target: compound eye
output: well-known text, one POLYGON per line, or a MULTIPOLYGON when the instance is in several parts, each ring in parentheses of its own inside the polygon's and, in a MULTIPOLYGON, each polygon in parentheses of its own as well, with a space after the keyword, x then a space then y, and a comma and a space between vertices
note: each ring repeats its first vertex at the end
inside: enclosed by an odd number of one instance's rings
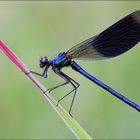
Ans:
POLYGON ((40 64, 39 64, 41 68, 45 67, 46 66, 46 62, 40 61, 40 64))
POLYGON ((46 63, 46 58, 44 56, 42 59, 43 64, 45 61, 46 63))
POLYGON ((48 62, 48 60, 46 56, 42 57, 41 57, 39 65, 41 68, 45 68, 43 67, 47 66, 48 62))

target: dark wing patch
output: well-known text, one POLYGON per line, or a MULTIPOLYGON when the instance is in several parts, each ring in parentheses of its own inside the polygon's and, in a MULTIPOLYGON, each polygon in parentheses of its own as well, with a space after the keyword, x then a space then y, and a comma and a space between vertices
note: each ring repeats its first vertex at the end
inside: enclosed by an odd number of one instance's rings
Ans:
POLYGON ((125 17, 107 29, 102 32, 98 35, 89 39, 88 39, 81 43, 75 46, 69 50, 68 51, 67 53, 73 58, 78 59, 93 59, 95 60, 109 58, 117 56, 127 51, 137 44, 140 40, 140 10, 139 10, 125 17))

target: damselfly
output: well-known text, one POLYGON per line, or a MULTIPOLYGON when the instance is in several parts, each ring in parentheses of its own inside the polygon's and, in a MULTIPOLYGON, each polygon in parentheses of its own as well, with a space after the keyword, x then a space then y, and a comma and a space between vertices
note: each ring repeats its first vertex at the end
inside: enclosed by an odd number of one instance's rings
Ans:
POLYGON ((67 96, 71 93, 73 93, 73 96, 69 111, 69 114, 71 114, 71 111, 75 97, 78 86, 79 88, 79 83, 67 75, 63 72, 62 73, 62 68, 70 66, 72 69, 80 73, 84 76, 88 78, 90 80, 103 88, 121 100, 137 110, 140 111, 140 106, 133 102, 116 91, 102 82, 97 79, 93 76, 88 73, 79 66, 73 59, 92 60, 98 60, 111 58, 122 54, 130 49, 137 44, 140 40, 140 10, 139 10, 130 14, 119 21, 107 29, 100 33, 100 34, 90 38, 75 46, 68 50, 68 51, 57 54, 54 58, 50 60, 45 56, 40 59, 39 63, 40 67, 44 69, 44 70, 43 74, 31 71, 31 73, 47 78, 47 72, 49 67, 52 67, 52 69, 58 76, 62 77, 65 81, 64 83, 51 88, 48 91, 49 93, 55 89, 70 83, 73 87, 73 89, 62 97, 58 102, 58 103, 67 96))

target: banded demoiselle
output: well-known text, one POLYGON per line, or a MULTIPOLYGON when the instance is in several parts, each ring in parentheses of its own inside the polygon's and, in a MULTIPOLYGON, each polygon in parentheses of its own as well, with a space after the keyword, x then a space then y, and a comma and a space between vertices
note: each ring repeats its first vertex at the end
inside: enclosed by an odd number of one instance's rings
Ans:
POLYGON ((62 73, 62 68, 66 67, 70 67, 74 70, 80 73, 87 78, 98 85, 106 90, 121 100, 137 110, 140 111, 140 106, 119 93, 93 76, 91 75, 79 66, 73 59, 92 60, 99 60, 106 59, 118 56, 122 54, 130 49, 137 44, 140 40, 140 10, 138 10, 128 15, 117 22, 99 34, 90 38, 75 46, 65 52, 62 52, 56 55, 53 59, 49 60, 46 56, 42 57, 41 58, 39 62, 39 66, 44 69, 44 70, 43 74, 38 73, 33 71, 29 71, 32 73, 42 77, 47 78, 47 72, 49 67, 52 67, 52 70, 59 76, 65 80, 65 82, 64 83, 51 88, 48 91, 49 93, 55 89, 65 85, 67 84, 71 84, 73 88, 71 91, 66 94, 59 100, 58 99, 58 103, 67 96, 71 93, 73 93, 73 96, 69 111, 70 116, 71 115, 71 111, 74 101, 77 89, 79 87, 79 83, 67 75, 63 72, 62 73))

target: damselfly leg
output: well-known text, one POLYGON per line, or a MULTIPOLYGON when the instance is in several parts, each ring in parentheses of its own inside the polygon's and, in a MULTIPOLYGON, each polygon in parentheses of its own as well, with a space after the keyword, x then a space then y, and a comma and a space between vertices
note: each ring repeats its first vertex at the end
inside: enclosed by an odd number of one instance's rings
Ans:
POLYGON ((67 75, 61 71, 58 71, 60 77, 65 77, 73 87, 73 89, 69 92, 63 96, 63 97, 58 100, 58 103, 66 97, 72 93, 74 93, 72 99, 69 111, 69 113, 72 117, 71 112, 74 101, 76 95, 77 89, 80 85, 80 84, 67 75))
MULTIPOLYGON (((65 85, 67 85, 69 83, 69 79, 68 81, 64 76, 60 76, 60 74, 56 71, 54 71, 57 75, 64 79, 66 81, 63 83, 48 89, 47 89, 46 93, 47 92, 51 93, 53 90, 65 85)), ((47 75, 45 69, 43 73, 44 74, 37 73, 39 72, 32 71, 28 72, 34 74, 43 78, 47 78, 47 75)))
MULTIPOLYGON (((56 74, 60 77, 64 79, 66 81, 63 83, 48 89, 46 92, 50 92, 49 93, 53 91, 53 90, 65 85, 69 84, 70 83, 72 85, 73 89, 66 94, 57 101, 57 105, 56 105, 57 107, 60 102, 61 101, 66 97, 72 93, 74 93, 72 99, 69 111, 69 113, 72 117, 71 112, 74 101, 77 90, 77 89, 80 85, 80 84, 70 77, 63 72, 56 69, 53 69, 53 70, 55 73, 56 74)), ((44 78, 47 78, 47 75, 45 69, 43 73, 44 74, 42 74, 32 71, 29 72, 31 73, 44 78)))

